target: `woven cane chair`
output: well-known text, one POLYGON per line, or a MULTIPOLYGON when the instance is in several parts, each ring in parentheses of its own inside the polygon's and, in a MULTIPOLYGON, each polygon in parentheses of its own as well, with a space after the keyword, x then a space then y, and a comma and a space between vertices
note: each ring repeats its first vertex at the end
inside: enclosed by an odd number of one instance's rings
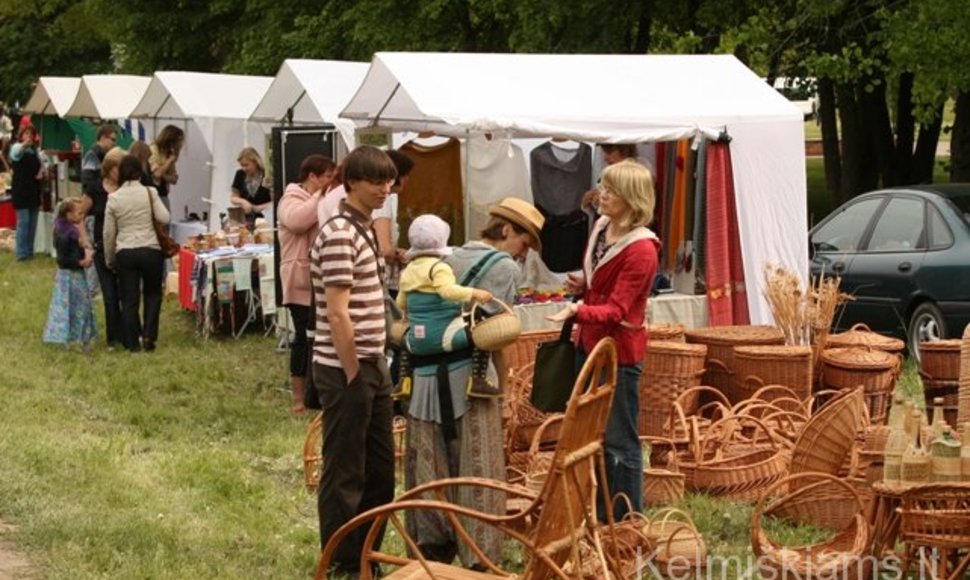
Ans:
POLYGON ((941 483, 916 486, 904 492, 901 499, 900 516, 900 539, 905 545, 902 570, 904 574, 915 561, 920 578, 955 580, 962 579, 970 568, 970 484, 945 484, 941 483), (934 551, 940 556, 934 566, 928 561, 934 551), (922 575, 924 563, 929 576, 922 575))
POLYGON ((491 561, 474 542, 461 523, 460 518, 475 519, 497 528, 522 545, 526 568, 517 578, 527 579, 572 578, 593 566, 603 575, 614 573, 619 562, 615 543, 604 537, 612 526, 597 526, 595 514, 596 474, 605 479, 602 444, 617 377, 615 345, 611 339, 604 339, 594 348, 575 383, 563 422, 562 434, 552 459, 550 469, 541 492, 537 495, 523 487, 486 479, 458 478, 431 482, 408 491, 397 500, 358 516, 339 529, 322 552, 315 578, 323 580, 338 545, 361 526, 369 527, 364 545, 371 547, 385 523, 393 527, 408 550, 408 555, 387 554, 378 549, 366 550, 361 554, 361 579, 372 579, 372 566, 376 564, 398 568, 382 577, 404 579, 480 579, 511 575, 500 563, 491 561), (454 528, 458 540, 467 544, 489 573, 479 572, 428 560, 406 528, 402 517, 406 511, 433 510, 444 514, 454 528), (517 513, 505 514, 482 513, 447 501, 456 486, 473 486, 505 492, 509 497, 530 498, 528 504, 517 513), (595 557, 590 557, 589 546, 596 546, 595 557))

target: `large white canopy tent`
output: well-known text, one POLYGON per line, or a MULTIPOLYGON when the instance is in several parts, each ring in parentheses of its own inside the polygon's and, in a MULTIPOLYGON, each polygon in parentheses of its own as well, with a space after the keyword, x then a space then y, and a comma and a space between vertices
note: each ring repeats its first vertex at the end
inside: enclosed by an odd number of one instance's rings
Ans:
POLYGON ((130 117, 153 119, 153 134, 172 121, 179 121, 186 132, 186 145, 177 164, 179 183, 171 189, 170 198, 174 219, 180 219, 185 210, 199 214, 209 212, 209 228, 220 226, 218 214, 228 207, 232 180, 238 166, 236 160, 241 148, 253 146, 265 160, 265 127, 248 119, 274 79, 270 77, 170 71, 162 71, 154 74, 143 97, 131 113, 130 117), (203 199, 211 200, 211 205, 203 199))
POLYGON ((753 323, 768 323, 772 317, 762 294, 764 263, 779 264, 805 277, 808 271, 807 220, 803 117, 799 110, 731 55, 551 55, 431 53, 377 53, 360 89, 341 114, 362 129, 381 127, 401 131, 428 131, 460 137, 484 133, 508 137, 558 137, 590 142, 632 143, 678 139, 701 135, 714 138, 724 131, 731 137, 732 165, 750 318, 753 323))
POLYGON ((39 78, 34 90, 27 102, 22 109, 23 112, 33 114, 65 116, 76 97, 80 88, 81 79, 77 77, 59 77, 45 76, 39 78))
POLYGON ((344 148, 351 149, 355 144, 355 124, 351 121, 339 118, 339 114, 360 86, 369 68, 369 63, 325 60, 289 59, 284 61, 268 90, 251 116, 251 120, 277 124, 333 124, 341 136, 344 148))
POLYGON ((129 75, 86 75, 81 78, 80 86, 73 102, 63 116, 91 117, 106 120, 118 120, 128 118, 147 90, 152 77, 129 75))

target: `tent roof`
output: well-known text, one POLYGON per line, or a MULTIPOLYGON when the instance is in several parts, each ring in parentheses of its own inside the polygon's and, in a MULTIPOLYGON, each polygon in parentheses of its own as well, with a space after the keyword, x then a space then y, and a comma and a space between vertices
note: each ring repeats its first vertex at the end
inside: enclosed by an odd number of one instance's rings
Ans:
POLYGON ((352 121, 338 118, 339 113, 347 104, 360 86, 368 70, 368 63, 325 60, 290 59, 283 63, 268 90, 252 115, 253 121, 276 122, 286 119, 288 110, 292 110, 292 123, 331 123, 337 126, 349 147, 353 144, 354 125, 352 121))
POLYGON ((94 117, 102 119, 123 119, 128 117, 147 90, 152 77, 127 75, 86 75, 81 78, 80 88, 73 103, 65 114, 71 116, 94 117))
POLYGON ((703 131, 714 135, 728 124, 749 120, 802 120, 799 110, 732 55, 550 55, 526 54, 400 53, 377 53, 359 91, 340 114, 361 126, 382 126, 402 130, 430 130, 450 136, 474 132, 506 132, 518 136, 555 136, 587 141, 633 142, 675 138, 703 131))
POLYGON ((53 114, 63 117, 76 98, 82 79, 75 77, 61 77, 43 76, 38 79, 36 87, 22 110, 26 113, 41 114, 53 114))
POLYGON ((154 74, 143 97, 129 116, 139 118, 191 119, 197 118, 248 119, 273 80, 272 77, 173 71, 162 71, 154 74))

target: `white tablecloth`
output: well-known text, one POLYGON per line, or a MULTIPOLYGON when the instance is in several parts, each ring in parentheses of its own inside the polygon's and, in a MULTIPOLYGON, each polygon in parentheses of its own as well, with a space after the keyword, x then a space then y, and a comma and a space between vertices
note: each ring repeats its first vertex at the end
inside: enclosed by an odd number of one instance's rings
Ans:
MULTIPOLYGON (((707 301, 705 295, 689 295, 672 293, 659 295, 649 299, 647 306, 648 320, 650 324, 673 323, 683 324, 685 328, 694 328, 707 326, 707 301)), ((536 304, 518 305, 514 307, 515 312, 520 316, 523 331, 536 330, 553 330, 560 328, 559 324, 547 321, 545 317, 554 314, 563 308, 565 303, 549 302, 536 304)))
POLYGON ((181 245, 185 245, 188 238, 193 235, 205 234, 208 230, 207 226, 204 222, 194 221, 175 221, 171 223, 171 234, 175 241, 181 245))

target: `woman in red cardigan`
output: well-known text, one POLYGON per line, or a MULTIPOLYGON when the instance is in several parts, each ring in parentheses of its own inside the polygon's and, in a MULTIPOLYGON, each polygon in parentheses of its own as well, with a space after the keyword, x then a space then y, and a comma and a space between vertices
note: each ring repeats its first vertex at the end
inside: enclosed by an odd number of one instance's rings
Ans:
MULTIPOLYGON (((583 297, 582 303, 570 303, 561 311, 548 319, 558 322, 573 317, 580 326, 578 341, 578 365, 582 364, 597 342, 607 336, 615 339, 618 349, 618 380, 604 441, 607 469, 608 488, 612 495, 626 494, 636 512, 642 512, 643 459, 638 430, 639 402, 639 383, 646 346, 646 303, 658 265, 659 240, 646 226, 652 221, 655 203, 653 180, 649 170, 635 160, 625 160, 605 168, 600 181, 599 217, 588 240, 582 272, 567 276, 567 290, 583 297)), ((626 502, 614 502, 614 516, 618 520, 627 514, 626 502)))

